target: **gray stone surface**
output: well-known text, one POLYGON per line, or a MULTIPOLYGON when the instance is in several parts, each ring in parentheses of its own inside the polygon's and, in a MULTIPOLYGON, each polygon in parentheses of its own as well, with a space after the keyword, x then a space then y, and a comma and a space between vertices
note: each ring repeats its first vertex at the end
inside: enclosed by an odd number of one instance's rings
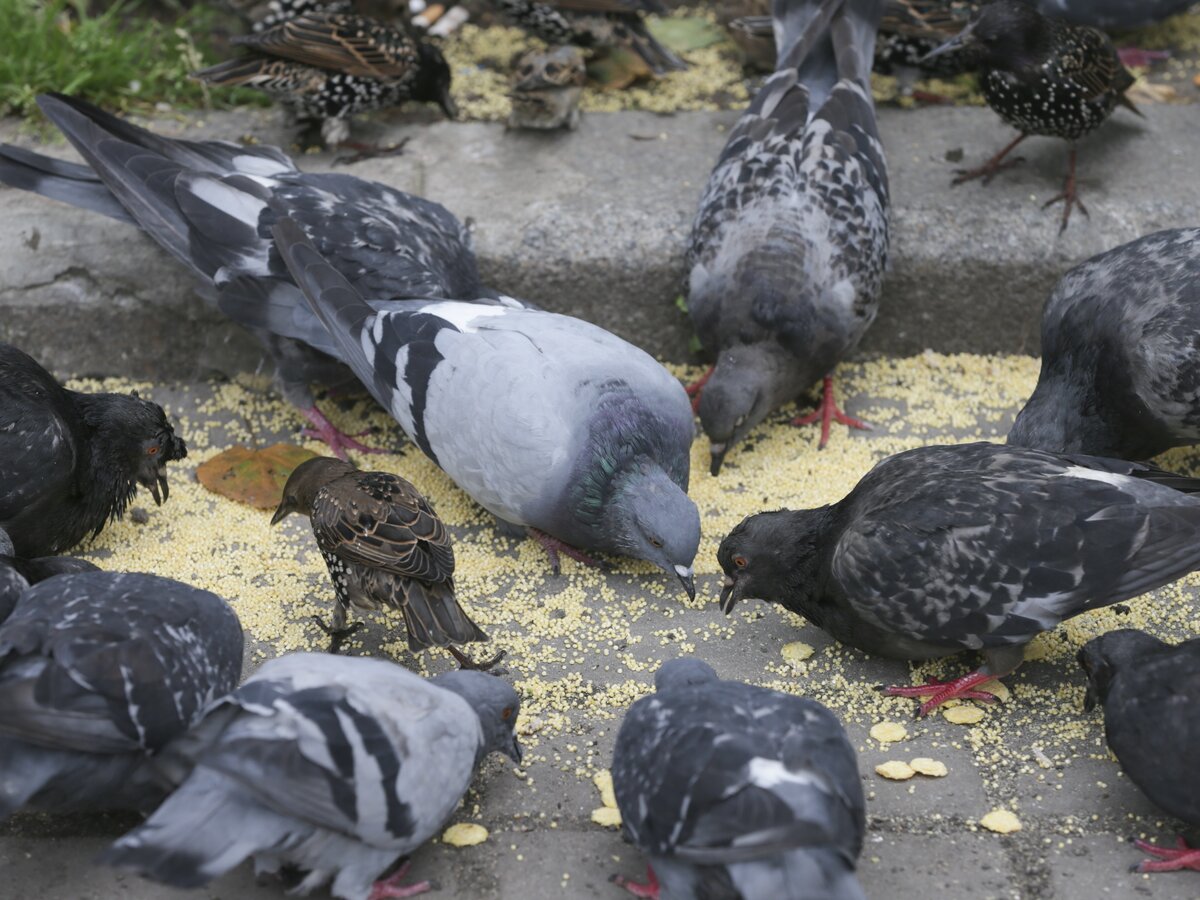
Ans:
MULTIPOLYGON (((1055 280, 1076 261, 1156 229, 1197 224, 1200 184, 1194 173, 1194 148, 1200 145, 1200 119, 1192 106, 1150 106, 1143 122, 1122 111, 1080 146, 1080 191, 1092 217, 1076 214, 1066 234, 1058 235, 1058 212, 1039 207, 1059 190, 1067 151, 1062 142, 1033 138, 1022 148, 1029 161, 983 188, 977 183, 951 189, 948 152, 962 149, 964 164, 979 163, 1011 137, 992 112, 981 109, 880 110, 881 127, 890 162, 894 207, 892 261, 879 318, 863 342, 862 352, 912 353, 921 351, 1036 352, 1039 308, 1055 280)), ((677 308, 684 244, 700 191, 734 112, 658 116, 646 113, 590 114, 578 132, 544 135, 505 132, 499 124, 377 124, 365 134, 380 141, 411 138, 403 156, 366 162, 344 169, 437 199, 461 217, 474 218, 481 268, 497 287, 600 323, 666 359, 688 358, 689 323, 677 308)), ((132 228, 7 188, 0 189, 0 339, 43 349, 48 363, 60 370, 191 378, 257 366, 260 357, 252 341, 192 295, 185 271, 132 228)), ((163 118, 153 127, 176 135, 258 139, 287 145, 291 134, 277 113, 254 110, 214 115, 200 125, 163 118)), ((31 144, 10 121, 0 124, 0 138, 31 144)), ((316 154, 301 160, 305 168, 328 168, 330 157, 316 154)), ((47 152, 65 156, 69 148, 57 142, 47 152)))

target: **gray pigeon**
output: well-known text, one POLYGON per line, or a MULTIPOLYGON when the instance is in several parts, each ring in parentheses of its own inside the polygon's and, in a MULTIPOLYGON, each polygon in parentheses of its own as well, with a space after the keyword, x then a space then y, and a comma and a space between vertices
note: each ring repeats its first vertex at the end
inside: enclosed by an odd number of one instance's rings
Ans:
POLYGON ((556 567, 559 550, 587 562, 580 550, 609 552, 647 560, 679 578, 689 596, 694 596, 693 563, 700 537, 699 511, 686 495, 694 424, 686 396, 678 381, 648 354, 595 325, 574 318, 499 302, 466 303, 442 300, 398 301, 378 313, 316 250, 296 224, 285 218, 275 228, 277 245, 311 307, 312 329, 323 327, 337 344, 342 358, 415 443, 465 491, 504 524, 528 529, 547 548, 556 567))
POLYGON ((1058 452, 1074 452, 1143 460, 1175 446, 1200 442, 1200 272, 1200 228, 1161 230, 1088 259, 1065 275, 1046 302, 1042 323, 1042 363, 1037 388, 1017 417, 1008 437, 1008 443, 1058 452))
POLYGON ((1064 19, 1078 25, 1085 25, 1108 29, 1130 29, 1144 26, 1187 11, 1196 0, 1039 0, 1038 7, 1044 15, 1064 19))
POLYGON ((698 393, 697 410, 711 444, 711 472, 717 474, 728 451, 772 412, 824 377, 824 395, 817 411, 794 424, 821 420, 823 448, 833 419, 856 428, 864 425, 843 415, 834 402, 830 371, 858 342, 875 317, 888 246, 888 189, 886 164, 877 132, 869 80, 876 31, 884 0, 776 0, 773 8, 779 57, 776 69, 733 129, 701 199, 687 255, 686 301, 701 343, 717 357, 713 370, 690 390, 698 393))
POLYGON ((148 809, 166 794, 168 786, 148 759, 196 722, 209 703, 234 688, 242 671, 243 635, 236 616, 221 597, 153 574, 85 572, 53 577, 25 590, 11 615, 0 627, 0 822, 22 806, 57 812, 112 808, 148 809))
MULTIPOLYGON (((1195 835, 1200 836, 1200 780, 1196 776, 1197 749, 1200 745, 1200 638, 1172 646, 1144 632, 1123 628, 1092 639, 1079 651, 1078 659, 1089 680, 1084 708, 1091 710, 1098 701, 1103 707, 1107 743, 1130 779, 1160 808, 1191 826, 1195 835)), ((1175 849, 1137 840, 1134 845, 1156 858, 1144 861, 1137 870, 1144 873, 1190 869, 1200 871, 1200 846, 1189 847, 1181 836, 1175 849)))
POLYGON ((951 698, 993 699, 977 686, 1013 671, 1022 663, 1024 646, 1039 634, 1080 613, 1136 597, 1200 568, 1200 497, 1200 482, 1141 464, 1087 456, 1068 456, 982 442, 919 448, 894 455, 875 466, 842 501, 818 509, 761 513, 744 519, 721 543, 717 556, 726 577, 720 600, 727 615, 741 599, 757 598, 782 604, 846 644, 873 655, 921 661, 969 650, 982 652, 985 664, 976 671, 949 681, 886 689, 896 696, 932 696, 919 709, 922 716, 951 698))
POLYGON ((0 527, 0 623, 4 622, 12 611, 21 595, 29 586, 56 575, 100 570, 93 564, 80 558, 55 556, 24 559, 17 557, 14 544, 6 531, 0 527))
POLYGON ((734 681, 722 681, 704 661, 685 657, 666 662, 655 676, 656 693, 633 703, 618 733, 612 765, 613 785, 625 832, 648 857, 649 885, 640 885, 619 876, 612 879, 639 896, 678 900, 721 898, 749 900, 861 900, 865 897, 854 874, 865 831, 865 806, 855 752, 836 717, 825 706, 808 699, 734 681))
POLYGON ((283 393, 312 422, 315 433, 343 458, 345 449, 370 450, 337 430, 316 406, 309 389, 311 381, 337 387, 354 383, 351 374, 323 353, 283 336, 289 325, 276 322, 304 304, 271 244, 269 228, 274 216, 266 201, 285 207, 320 249, 371 300, 434 296, 471 299, 491 293, 480 283, 467 229, 441 205, 345 174, 310 174, 299 171, 289 157, 275 147, 214 141, 199 142, 161 138, 73 97, 51 94, 39 96, 39 105, 87 161, 88 167, 55 160, 18 148, 0 144, 0 181, 137 225, 194 274, 199 292, 256 335, 274 362, 283 393))
POLYGON ((404 870, 373 887, 373 881, 394 863, 426 842, 452 814, 484 756, 501 751, 519 764, 522 752, 513 731, 520 700, 511 686, 493 675, 457 670, 426 680, 389 661, 295 652, 268 662, 207 715, 169 754, 180 766, 180 786, 145 823, 117 841, 100 860, 175 887, 200 887, 253 855, 257 872, 279 873, 285 867, 299 869, 301 879, 291 890, 303 894, 332 880, 332 895, 347 900, 408 896, 428 885, 399 886, 404 870))

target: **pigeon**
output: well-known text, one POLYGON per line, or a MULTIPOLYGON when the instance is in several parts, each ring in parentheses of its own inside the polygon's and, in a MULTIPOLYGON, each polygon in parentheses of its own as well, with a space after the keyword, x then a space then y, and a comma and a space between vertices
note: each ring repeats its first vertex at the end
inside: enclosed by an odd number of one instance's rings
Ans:
POLYGON ((637 54, 655 75, 688 69, 688 64, 659 42, 647 28, 643 18, 645 12, 664 16, 668 11, 660 0, 492 0, 496 8, 514 24, 550 45, 573 44, 586 49, 623 47, 637 54))
POLYGON ((71 574, 88 571, 99 571, 98 567, 83 559, 61 556, 41 557, 27 560, 17 557, 13 541, 4 529, 0 527, 0 624, 6 620, 24 591, 31 585, 60 574, 71 574))
POLYGON ((949 53, 970 53, 977 62, 982 91, 987 104, 1020 135, 978 168, 960 170, 952 183, 956 185, 980 177, 986 185, 996 173, 1019 162, 1021 157, 1003 163, 1004 158, 1029 135, 1046 135, 1069 141, 1068 168, 1062 192, 1045 203, 1045 207, 1061 201, 1065 205, 1059 233, 1066 229, 1073 207, 1089 214, 1077 195, 1075 141, 1099 127, 1119 104, 1141 115, 1125 94, 1136 79, 1123 65, 1109 37, 1097 29, 1047 18, 1023 0, 995 0, 980 7, 960 33, 935 50, 926 59, 949 53))
POLYGON ((700 659, 685 657, 666 662, 655 676, 656 693, 632 704, 618 732, 612 763, 613 786, 625 833, 648 858, 648 886, 618 876, 612 879, 638 896, 680 900, 722 897, 749 900, 862 900, 865 896, 854 874, 865 832, 865 807, 856 754, 834 713, 813 700, 739 682, 720 680, 714 670, 700 659))
POLYGON ((888 190, 886 164, 878 137, 869 81, 871 55, 883 0, 776 0, 774 10, 780 54, 777 67, 732 131, 701 199, 687 251, 686 304, 700 341, 717 358, 714 368, 692 388, 703 428, 711 442, 711 473, 717 475, 727 453, 772 412, 824 377, 824 394, 816 412, 794 423, 822 422, 821 447, 825 445, 833 419, 855 428, 864 425, 844 415, 834 403, 830 370, 859 340, 875 317, 888 246, 888 190))
POLYGON ((513 730, 519 711, 519 698, 510 685, 490 674, 458 670, 426 680, 389 661, 295 652, 266 662, 171 750, 182 776, 180 785, 149 819, 102 854, 101 861, 179 888, 200 887, 253 855, 258 872, 279 873, 285 866, 301 870, 291 892, 303 894, 332 880, 332 895, 349 900, 410 896, 430 888, 428 883, 400 886, 407 864, 388 880, 372 884, 397 858, 407 856, 434 835, 455 810, 481 761, 491 752, 502 752, 519 764, 522 754, 513 730))
POLYGON ((1128 29, 1146 26, 1187 11, 1196 0, 1039 0, 1038 6, 1042 13, 1048 16, 1064 19, 1075 24, 1107 29, 1128 29))
POLYGON ((31 558, 60 553, 99 533, 110 520, 121 518, 140 485, 148 489, 158 505, 170 497, 164 465, 187 456, 185 441, 177 437, 161 406, 137 396, 108 393, 91 394, 64 389, 37 361, 12 345, 0 343, 0 528, 7 530, 17 556, 31 558))
POLYGON ((302 462, 289 476, 271 523, 275 524, 294 511, 308 516, 319 548, 326 563, 335 592, 335 611, 331 627, 316 621, 333 639, 332 653, 355 628, 346 628, 348 608, 372 610, 385 606, 400 609, 406 622, 409 649, 415 653, 433 646, 445 647, 463 666, 488 668, 501 658, 476 666, 452 644, 488 640, 487 635, 467 616, 455 597, 453 575, 455 560, 449 534, 425 497, 407 480, 386 472, 364 472, 341 460, 319 457, 302 462))
MULTIPOLYGON (((1196 749, 1200 744, 1200 638, 1172 646, 1138 629, 1119 629, 1090 640, 1078 653, 1078 659, 1089 680, 1084 709, 1091 710, 1098 701, 1103 707, 1107 743, 1130 779, 1159 807, 1192 826, 1200 829, 1200 782, 1196 778, 1196 749)), ((1189 869, 1200 871, 1200 848, 1193 848, 1181 837, 1175 850, 1138 840, 1134 845, 1156 858, 1144 861, 1136 870, 1144 873, 1189 869)))
POLYGON ((267 201, 283 204, 319 247, 371 299, 437 296, 468 300, 496 294, 481 284, 468 230, 444 206, 347 174, 303 174, 279 148, 214 141, 196 142, 161 138, 75 98, 56 94, 39 96, 39 105, 86 159, 88 166, 58 161, 10 145, 0 145, 0 181, 128 222, 136 223, 196 276, 199 291, 258 337, 274 363, 283 394, 313 424, 313 435, 326 442, 337 456, 372 450, 335 428, 315 404, 308 385, 316 381, 335 388, 355 384, 350 372, 318 349, 281 336, 293 308, 304 308, 299 291, 271 246, 269 227, 275 216, 267 201))
POLYGON ((437 299, 398 301, 378 312, 319 254, 298 224, 285 217, 273 228, 277 246, 311 308, 309 331, 324 329, 364 385, 422 451, 511 534, 526 528, 547 550, 556 571, 559 551, 583 562, 592 562, 584 551, 600 551, 645 559, 679 579, 689 597, 694 597, 693 563, 700 539, 699 513, 687 493, 694 422, 682 385, 648 354, 597 326, 572 317, 497 301, 466 303, 437 299))
POLYGON ((1200 568, 1200 497, 1200 479, 1184 478, 1144 464, 979 442, 952 446, 930 446, 899 453, 877 464, 843 500, 814 510, 764 512, 744 519, 721 543, 717 556, 726 577, 719 602, 727 615, 741 599, 754 597, 784 605, 846 644, 873 655, 922 661, 971 649, 982 653, 985 665, 973 673, 945 682, 887 689, 894 696, 933 696, 919 709, 922 716, 953 697, 991 698, 976 686, 1014 671, 1022 663, 1024 646, 1037 635, 1082 612, 1133 598, 1200 568))
POLYGON ((578 48, 571 46, 561 46, 545 50, 532 50, 518 61, 510 94, 512 109, 507 123, 509 128, 521 128, 534 130, 577 129, 581 118, 579 103, 587 76, 584 57, 578 48))
POLYGON ((224 600, 209 592, 151 574, 84 572, 54 576, 25 590, 14 611, 0 627, 0 821, 22 807, 58 812, 114 808, 148 809, 162 799, 170 785, 149 759, 193 725, 210 703, 234 688, 242 671, 243 635, 236 616, 224 600))
POLYGON ((1200 228, 1159 231, 1098 255, 1067 272, 1048 299, 1042 318, 1042 364, 1037 386, 1008 434, 1008 443, 1051 451, 1139 459, 1152 457, 1174 446, 1200 442, 1200 314, 1200 228))
POLYGON ((233 41, 247 48, 248 53, 197 72, 193 76, 210 85, 253 87, 281 101, 298 121, 319 123, 323 141, 328 147, 351 146, 360 151, 359 159, 381 154, 379 150, 349 141, 349 119, 359 113, 404 104, 408 99, 437 103, 449 119, 458 114, 450 93, 451 69, 439 49, 388 23, 362 16, 323 12, 305 12, 233 41))

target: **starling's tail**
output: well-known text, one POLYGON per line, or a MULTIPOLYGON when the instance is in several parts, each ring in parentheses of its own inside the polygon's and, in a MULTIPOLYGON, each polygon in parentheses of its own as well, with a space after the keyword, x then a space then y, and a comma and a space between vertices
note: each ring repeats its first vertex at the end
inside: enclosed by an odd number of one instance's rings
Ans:
POLYGON ((629 24, 631 47, 646 63, 656 75, 661 75, 668 71, 680 71, 688 69, 688 64, 658 41, 648 30, 643 21, 635 20, 629 24))
POLYGON ((86 166, 54 159, 14 146, 5 144, 0 146, 0 182, 16 188, 29 191, 81 208, 90 210, 130 224, 136 224, 135 221, 94 172, 86 166))
POLYGON ((253 85, 257 86, 267 75, 264 65, 265 58, 260 56, 245 56, 232 59, 192 73, 192 77, 211 85, 222 86, 253 85))
POLYGON ((277 845, 289 837, 294 827, 286 820, 254 803, 240 798, 244 793, 224 775, 199 766, 186 781, 141 825, 118 840, 99 857, 98 861, 119 868, 131 870, 161 883, 181 888, 196 888, 229 871, 255 852, 277 845))
POLYGON ((409 649, 415 652, 434 646, 442 646, 489 640, 486 634, 469 618, 456 599, 452 583, 429 584, 415 581, 410 584, 407 596, 407 604, 403 609, 408 632, 409 649))

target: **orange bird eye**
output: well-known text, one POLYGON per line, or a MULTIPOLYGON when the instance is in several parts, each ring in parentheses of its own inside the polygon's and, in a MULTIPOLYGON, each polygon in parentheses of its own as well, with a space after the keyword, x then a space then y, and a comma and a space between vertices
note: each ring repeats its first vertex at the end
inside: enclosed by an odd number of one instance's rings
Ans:
POLYGON ((147 455, 153 456, 158 453, 160 448, 157 446, 152 446, 147 449, 147 455))
POLYGON ((505 707, 502 712, 502 720, 508 720, 512 715, 513 711, 513 707, 505 707))
POLYGON ((734 565, 740 568, 745 568, 747 565, 747 561, 745 557, 738 555, 733 558, 734 565))

